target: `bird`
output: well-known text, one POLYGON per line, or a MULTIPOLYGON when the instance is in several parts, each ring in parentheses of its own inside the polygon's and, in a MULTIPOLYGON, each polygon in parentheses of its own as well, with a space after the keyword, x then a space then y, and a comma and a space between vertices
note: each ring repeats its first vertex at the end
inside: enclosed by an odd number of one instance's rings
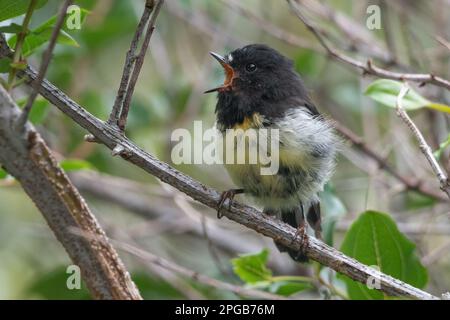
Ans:
MULTIPOLYGON (((263 207, 263 213, 279 219, 297 229, 296 236, 302 236, 302 249, 294 250, 274 241, 280 252, 287 252, 292 259, 299 262, 306 262, 307 225, 313 229, 316 238, 321 239, 321 215, 319 194, 334 172, 336 161, 336 154, 339 148, 339 139, 333 128, 332 122, 320 113, 311 99, 300 75, 295 70, 293 61, 267 45, 263 44, 250 44, 234 50, 224 56, 211 52, 212 57, 219 62, 225 73, 224 83, 218 87, 205 91, 205 93, 217 92, 217 101, 215 110, 216 118, 215 128, 222 133, 228 130, 245 130, 278 129, 278 148, 279 164, 277 172, 271 175, 262 175, 260 171, 262 163, 226 163, 225 167, 233 181, 238 187, 223 192, 218 208, 218 219, 222 216, 220 212, 227 199, 231 205, 235 195, 242 193, 252 198, 255 202, 263 207)), ((225 152, 236 152, 236 144, 225 147, 225 152)))

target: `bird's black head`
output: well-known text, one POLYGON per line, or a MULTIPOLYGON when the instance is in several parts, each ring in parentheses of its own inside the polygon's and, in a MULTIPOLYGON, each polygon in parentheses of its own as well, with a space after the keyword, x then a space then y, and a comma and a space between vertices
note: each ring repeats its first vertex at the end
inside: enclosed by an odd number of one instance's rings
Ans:
POLYGON ((277 103, 297 95, 307 99, 307 94, 300 77, 294 69, 292 61, 268 46, 260 44, 252 44, 232 51, 224 57, 211 52, 212 56, 221 64, 225 72, 225 80, 223 85, 204 93, 218 91, 218 101, 216 110, 219 119, 226 117, 227 122, 242 122, 245 117, 257 112, 263 115, 275 115, 284 111, 282 106, 277 103))

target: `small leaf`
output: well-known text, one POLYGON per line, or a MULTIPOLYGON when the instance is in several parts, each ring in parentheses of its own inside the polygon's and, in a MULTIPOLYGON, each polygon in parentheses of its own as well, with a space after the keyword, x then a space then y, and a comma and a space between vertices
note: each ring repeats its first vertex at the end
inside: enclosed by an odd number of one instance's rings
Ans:
POLYGON ((431 104, 427 105, 428 108, 436 110, 441 112, 450 113, 450 106, 442 104, 436 103, 429 103, 431 104))
POLYGON ((65 159, 60 162, 60 165, 64 171, 68 172, 73 171, 86 170, 90 170, 94 169, 93 165, 90 163, 84 160, 78 159, 65 159))
MULTIPOLYGON (((29 120, 34 124, 39 124, 43 122, 47 115, 49 111, 50 107, 50 103, 45 99, 39 97, 39 98, 34 101, 31 111, 29 115, 29 120)), ((20 99, 16 101, 16 102, 20 108, 24 107, 28 100, 28 96, 20 99)))
MULTIPOLYGON (((396 108, 397 98, 403 86, 401 82, 385 79, 380 79, 371 83, 366 89, 365 94, 374 100, 382 104, 392 108, 396 108)), ((406 110, 410 110, 419 109, 425 107, 432 103, 424 98, 413 90, 410 89, 403 99, 403 108, 406 110)))
POLYGON ((276 281, 278 282, 273 282, 270 286, 268 291, 272 293, 284 296, 290 296, 290 295, 306 290, 311 289, 314 287, 310 283, 306 282, 288 281, 276 281))
POLYGON ((16 63, 11 63, 10 66, 16 69, 23 70, 27 67, 27 65, 26 61, 19 61, 16 63))
POLYGON ((11 23, 10 25, 5 26, 1 26, 0 29, 0 33, 18 33, 22 31, 22 26, 15 23, 11 23))
POLYGON ((231 260, 232 262, 234 272, 240 277, 242 281, 252 284, 257 282, 270 280, 272 276, 271 270, 267 268, 266 264, 268 260, 269 251, 265 249, 260 252, 256 254, 247 254, 231 260))
POLYGON ((440 144, 438 149, 433 153, 435 158, 439 160, 444 150, 449 146, 450 146, 450 133, 445 141, 444 141, 440 144))
MULTIPOLYGON (((2 21, 19 16, 26 13, 29 6, 30 0, 0 0, 0 21, 2 21)), ((47 3, 47 0, 39 0, 36 5, 35 9, 39 9, 47 3)))
MULTIPOLYGON (((37 49, 44 44, 50 40, 53 29, 55 24, 57 20, 57 16, 55 15, 30 32, 26 37, 23 44, 22 51, 22 55, 26 57, 30 55, 37 49)), ((73 46, 79 46, 77 42, 68 32, 68 30, 64 21, 63 26, 57 39, 58 44, 73 46)), ((15 46, 17 39, 17 35, 13 35, 8 41, 8 45, 11 47, 15 46)), ((80 18, 82 24, 89 12, 89 11, 81 8, 81 16, 80 18)))
MULTIPOLYGON (((341 247, 342 252, 369 266, 378 266, 380 271, 414 286, 418 288, 423 288, 427 282, 427 271, 421 264, 415 253, 415 244, 405 237, 398 229, 394 221, 389 215, 383 213, 372 211, 366 211, 354 222, 346 234, 341 247)), ((343 275, 338 275, 346 284, 349 297, 356 300, 363 299, 381 299, 385 298, 382 292, 374 289, 370 289, 367 285, 357 282, 343 275)), ((375 287, 377 283, 372 283, 375 287)))
POLYGON ((0 168, 0 179, 4 179, 6 178, 8 174, 7 173, 4 169, 0 168))

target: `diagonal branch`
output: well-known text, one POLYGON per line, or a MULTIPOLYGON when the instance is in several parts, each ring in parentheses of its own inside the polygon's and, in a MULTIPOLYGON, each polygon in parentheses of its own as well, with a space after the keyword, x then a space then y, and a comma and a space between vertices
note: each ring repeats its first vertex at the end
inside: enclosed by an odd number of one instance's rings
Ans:
POLYGON ((362 70, 363 74, 368 74, 384 78, 403 81, 409 81, 418 82, 422 84, 429 83, 450 90, 450 81, 432 74, 425 74, 403 73, 391 71, 375 66, 370 59, 365 63, 344 54, 327 44, 327 43, 322 35, 318 30, 303 14, 297 4, 294 0, 287 0, 292 10, 303 23, 313 34, 332 59, 339 61, 343 63, 362 70))
POLYGON ((34 102, 38 94, 38 88, 40 84, 44 78, 49 65, 56 42, 61 29, 64 22, 67 11, 68 6, 72 3, 72 0, 65 0, 59 12, 57 20, 54 26, 48 46, 46 50, 43 55, 42 61, 39 69, 38 76, 36 80, 32 85, 32 91, 23 110, 23 111, 19 118, 18 118, 16 127, 21 130, 22 130, 28 118, 28 116, 32 108, 34 102))
POLYGON ((419 147, 422 152, 425 156, 429 163, 434 173, 438 179, 441 187, 441 190, 445 192, 450 199, 450 182, 444 171, 440 166, 438 162, 434 156, 431 148, 426 141, 423 135, 404 109, 402 105, 403 99, 409 90, 409 87, 405 84, 402 88, 397 98, 396 107, 398 116, 403 120, 419 143, 419 147))
MULTIPOLYGON (((199 202, 217 210, 221 196, 219 192, 206 186, 171 167, 166 163, 160 161, 134 144, 112 127, 92 115, 48 81, 44 80, 40 88, 40 94, 57 107, 64 113, 94 136, 96 140, 102 143, 112 150, 118 150, 118 154, 125 160, 134 164, 164 182, 173 186, 199 202)), ((366 283, 368 279, 374 279, 381 284, 381 290, 391 296, 403 296, 418 299, 438 299, 432 295, 358 262, 313 237, 308 237, 306 254, 309 258, 333 269, 359 282, 366 283)), ((305 244, 297 237, 294 229, 286 224, 267 216, 253 208, 234 201, 229 205, 225 203, 223 214, 230 219, 275 240, 279 243, 294 250, 299 250, 305 244)), ((28 83, 36 78, 36 72, 29 67, 18 73, 19 77, 25 78, 28 83)))
POLYGON ((14 176, 40 211, 58 240, 64 247, 74 264, 80 267, 83 278, 93 298, 98 299, 141 299, 139 292, 113 247, 108 242, 105 234, 85 202, 55 159, 51 151, 33 127, 25 121, 24 134, 18 135, 15 129, 15 122, 20 114, 20 110, 15 104, 7 92, 0 85, 0 162, 10 174, 14 176), (96 237, 100 240, 87 241, 79 238, 70 233, 69 228, 77 228, 96 237))

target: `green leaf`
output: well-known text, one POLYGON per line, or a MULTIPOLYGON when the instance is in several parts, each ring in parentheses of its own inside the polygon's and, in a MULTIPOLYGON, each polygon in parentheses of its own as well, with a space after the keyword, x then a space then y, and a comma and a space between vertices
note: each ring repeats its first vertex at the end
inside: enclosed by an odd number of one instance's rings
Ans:
POLYGON ((173 287, 167 282, 156 277, 154 277, 144 272, 136 272, 132 274, 132 279, 138 288, 143 298, 147 300, 154 299, 187 299, 183 294, 173 287))
MULTIPOLYGON (((373 82, 367 87, 365 91, 365 95, 382 104, 392 108, 396 108, 397 98, 403 86, 401 82, 385 79, 380 79, 373 82)), ((431 103, 430 101, 424 98, 413 90, 410 89, 403 99, 403 106, 405 110, 410 110, 419 109, 425 107, 431 103)))
POLYGON ((284 296, 290 296, 290 295, 306 290, 314 288, 313 287, 310 282, 288 281, 278 281, 271 283, 271 284, 268 291, 272 293, 284 296))
MULTIPOLYGON (((0 0, 0 21, 2 21, 19 16, 25 13, 29 6, 30 0, 0 0)), ((39 9, 47 3, 47 0, 38 0, 37 4, 35 9, 39 9)))
POLYGON ((68 172, 73 171, 86 170, 90 170, 94 169, 93 165, 90 163, 84 160, 78 159, 65 159, 60 162, 60 165, 64 171, 68 172))
POLYGON ((22 31, 22 26, 15 23, 11 23, 10 25, 2 26, 0 28, 0 33, 18 33, 22 31))
POLYGON ((415 210, 422 209, 428 207, 428 208, 436 204, 437 200, 434 198, 430 196, 422 194, 418 192, 409 190, 411 191, 406 191, 406 199, 405 197, 406 204, 406 208, 409 210, 415 210))
POLYGON ((70 275, 66 271, 67 267, 61 266, 44 274, 38 274, 35 278, 36 280, 31 284, 26 293, 32 298, 36 298, 54 300, 65 300, 74 299, 78 300, 83 299, 83 300, 90 299, 90 295, 85 287, 83 283, 80 289, 69 290, 67 287, 67 280, 70 275))
MULTIPOLYGON (((53 29, 57 19, 57 16, 55 15, 33 30, 26 36, 23 46, 22 51, 22 55, 26 57, 30 55, 37 49, 44 44, 50 40, 53 29)), ((63 26, 57 39, 57 43, 59 44, 71 46, 79 46, 77 42, 68 32, 68 30, 64 21, 63 26)), ((16 43, 17 39, 17 35, 13 35, 8 41, 9 46, 14 47, 16 43)), ((81 16, 80 18, 82 24, 89 12, 89 11, 82 9, 80 11, 81 16)), ((67 20, 67 14, 66 17, 67 20)))
POLYGON ((12 59, 8 57, 7 57, 0 59, 0 73, 8 73, 10 71, 11 67, 12 59))
POLYGON ((242 281, 252 284, 261 281, 266 281, 271 279, 272 275, 271 270, 267 268, 266 264, 268 260, 269 251, 265 249, 260 252, 255 254, 247 254, 231 260, 233 267, 234 272, 240 277, 242 281))
MULTIPOLYGON (((42 98, 39 98, 34 101, 29 117, 29 120, 34 124, 38 124, 42 123, 45 119, 50 109, 50 104, 47 100, 42 98)), ((20 108, 24 107, 27 102, 28 98, 26 97, 16 101, 16 102, 20 108)))
POLYGON ((450 146, 450 133, 445 141, 444 141, 440 144, 438 149, 433 153, 435 158, 439 160, 444 150, 449 146, 450 146))
POLYGON ((0 168, 0 179, 4 179, 6 178, 8 174, 7 173, 4 169, 0 168))
MULTIPOLYGON (((427 282, 427 271, 421 264, 415 253, 415 244, 406 238, 398 229, 395 223, 390 216, 384 213, 372 211, 366 211, 354 222, 346 234, 341 247, 342 252, 369 266, 377 266, 383 272, 418 288, 423 288, 427 282)), ((386 298, 381 291, 374 289, 370 289, 367 285, 356 282, 345 276, 338 275, 346 283, 349 297, 356 300, 363 299, 381 299, 386 298)))

